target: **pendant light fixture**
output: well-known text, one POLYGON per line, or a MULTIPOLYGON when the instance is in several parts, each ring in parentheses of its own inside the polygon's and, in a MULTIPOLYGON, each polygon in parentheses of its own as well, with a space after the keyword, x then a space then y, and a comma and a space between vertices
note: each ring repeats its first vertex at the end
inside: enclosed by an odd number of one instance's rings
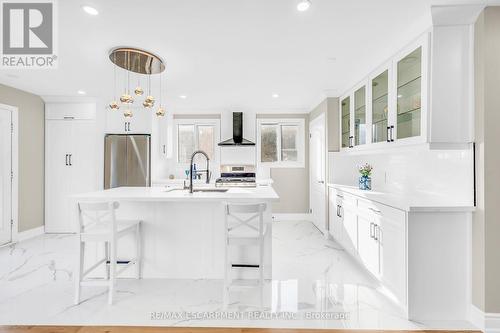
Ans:
MULTIPOLYGON (((142 96, 144 92, 143 88, 141 87, 140 80, 140 74, 137 74, 138 82, 137 86, 134 91, 135 95, 138 96, 142 96)), ((140 69, 139 68, 139 59, 137 56, 137 65, 136 70, 140 69)))
MULTIPOLYGON (((155 104, 155 98, 152 94, 151 76, 158 74, 160 81, 160 97, 161 95, 161 74, 165 69, 164 62, 157 56, 150 52, 135 48, 122 47, 113 49, 110 53, 109 58, 115 67, 114 72, 114 83, 115 89, 114 94, 116 94, 116 66, 125 70, 124 85, 124 91, 119 100, 121 105, 115 99, 108 105, 111 110, 119 109, 120 105, 125 107, 124 116, 128 118, 134 116, 130 107, 134 102, 134 98, 130 92, 130 72, 137 73, 137 79, 138 83, 133 93, 136 98, 143 96, 145 91, 141 86, 141 75, 147 75, 147 95, 142 102, 142 106, 147 109, 153 108, 155 104)), ((160 106, 156 113, 159 117, 165 114, 164 110, 161 104, 161 96, 160 98, 160 106)))
MULTIPOLYGON (((113 88, 113 94, 114 98, 113 99, 110 103, 109 106, 111 110, 117 110, 119 109, 119 105, 116 98, 116 64, 113 68, 113 75, 114 79, 113 88)), ((115 54, 114 57, 116 57, 115 54)))
POLYGON ((160 91, 159 108, 157 109, 156 114, 159 117, 163 117, 165 115, 165 111, 163 107, 162 106, 162 78, 161 75, 159 79, 160 81, 159 85, 160 91))

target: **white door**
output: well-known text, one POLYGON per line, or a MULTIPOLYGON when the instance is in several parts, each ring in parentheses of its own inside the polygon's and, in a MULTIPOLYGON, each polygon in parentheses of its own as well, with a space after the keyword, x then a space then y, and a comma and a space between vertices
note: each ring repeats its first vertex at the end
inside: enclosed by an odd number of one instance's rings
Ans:
POLYGON ((3 109, 0 109, 0 245, 10 242, 12 235, 12 227, 11 223, 12 215, 12 181, 11 177, 12 165, 12 134, 11 130, 12 118, 12 111, 3 109))
POLYGON ((309 148, 310 154, 310 207, 312 210, 312 218, 315 225, 323 232, 327 231, 326 208, 327 203, 326 188, 326 167, 325 116, 326 115, 322 114, 311 121, 309 126, 310 140, 309 148))
POLYGON ((65 231, 66 226, 71 217, 67 208, 69 204, 68 196, 70 193, 72 179, 70 166, 73 162, 73 157, 71 157, 72 125, 73 121, 69 120, 48 120, 46 123, 46 135, 45 156, 46 164, 45 199, 46 203, 45 216, 45 228, 46 232, 60 232, 65 231))

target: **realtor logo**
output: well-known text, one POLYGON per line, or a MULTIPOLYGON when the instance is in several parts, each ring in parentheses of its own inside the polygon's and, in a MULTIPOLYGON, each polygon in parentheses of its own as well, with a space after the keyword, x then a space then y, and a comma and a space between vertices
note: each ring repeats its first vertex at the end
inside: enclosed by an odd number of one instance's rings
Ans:
POLYGON ((54 1, 33 2, 3 1, 2 6, 2 58, 1 67, 6 68, 55 68, 57 57, 54 53, 54 37, 55 33, 54 24, 54 1))

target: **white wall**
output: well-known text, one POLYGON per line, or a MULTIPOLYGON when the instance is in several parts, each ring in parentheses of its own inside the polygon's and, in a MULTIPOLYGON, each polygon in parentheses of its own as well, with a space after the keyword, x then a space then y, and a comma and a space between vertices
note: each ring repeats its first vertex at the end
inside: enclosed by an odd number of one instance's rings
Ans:
POLYGON ((373 165, 372 182, 372 190, 400 194, 423 194, 438 197, 446 197, 453 196, 457 201, 469 204, 473 204, 473 154, 472 149, 464 150, 429 150, 426 145, 387 149, 363 154, 329 153, 329 176, 330 182, 339 184, 357 186, 359 175, 357 167, 365 163, 373 165))

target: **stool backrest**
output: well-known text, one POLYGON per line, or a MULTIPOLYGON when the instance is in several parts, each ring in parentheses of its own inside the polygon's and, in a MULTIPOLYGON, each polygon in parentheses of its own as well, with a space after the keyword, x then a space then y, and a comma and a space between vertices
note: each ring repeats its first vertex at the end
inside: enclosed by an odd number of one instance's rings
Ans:
POLYGON ((101 225, 105 225, 109 227, 110 232, 116 229, 116 222, 115 211, 119 206, 119 202, 78 202, 78 216, 79 224, 78 233, 85 233, 85 229, 94 226, 101 225))
POLYGON ((245 228, 247 232, 252 231, 256 234, 261 235, 264 233, 264 223, 263 214, 267 206, 265 203, 247 204, 224 203, 225 215, 225 223, 226 233, 230 234, 237 229, 241 230, 245 228))

